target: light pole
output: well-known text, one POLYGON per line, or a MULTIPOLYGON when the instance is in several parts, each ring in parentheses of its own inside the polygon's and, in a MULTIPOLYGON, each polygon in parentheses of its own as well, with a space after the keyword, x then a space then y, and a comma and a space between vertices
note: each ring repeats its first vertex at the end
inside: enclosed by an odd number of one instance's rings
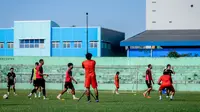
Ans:
POLYGON ((86 14, 86 51, 88 54, 88 11, 86 14))

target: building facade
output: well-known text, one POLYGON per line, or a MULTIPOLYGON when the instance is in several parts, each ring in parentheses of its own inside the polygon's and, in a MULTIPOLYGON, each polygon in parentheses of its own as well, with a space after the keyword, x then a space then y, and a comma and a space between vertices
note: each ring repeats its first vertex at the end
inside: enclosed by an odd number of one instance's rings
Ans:
POLYGON ((88 51, 94 55, 92 56, 98 57, 107 56, 111 56, 120 54, 120 51, 116 49, 122 49, 119 42, 125 39, 125 34, 121 32, 116 31, 99 27, 88 27, 88 43, 86 41, 86 27, 59 27, 59 25, 54 22, 49 20, 44 21, 14 21, 14 27, 10 28, 0 29, 0 56, 49 56, 80 57, 85 56, 87 49, 87 44, 88 46, 88 51))
POLYGON ((189 56, 200 56, 200 38, 200 23, 199 19, 200 19, 199 13, 200 7, 197 7, 200 5, 200 1, 198 0, 145 0, 146 2, 146 10, 145 12, 141 10, 141 16, 147 20, 145 21, 146 25, 143 32, 138 32, 138 34, 133 36, 126 40, 121 42, 121 46, 126 46, 127 50, 127 56, 130 57, 165 57, 167 56, 169 52, 174 51, 178 52, 180 55, 189 54, 191 55, 189 56))

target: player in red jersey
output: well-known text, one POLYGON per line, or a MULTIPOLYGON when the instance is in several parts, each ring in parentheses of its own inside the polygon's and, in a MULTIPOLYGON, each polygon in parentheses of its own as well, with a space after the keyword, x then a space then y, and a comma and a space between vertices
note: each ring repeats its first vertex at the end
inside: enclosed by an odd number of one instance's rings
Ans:
POLYGON ((96 62, 93 60, 91 60, 92 56, 92 55, 91 53, 87 53, 86 56, 87 61, 86 59, 83 63, 82 61, 82 66, 85 70, 85 83, 86 91, 88 102, 92 101, 90 99, 90 85, 92 85, 92 87, 94 90, 96 97, 96 102, 99 102, 98 94, 97 83, 95 69, 96 62))
POLYGON ((162 91, 165 87, 166 88, 171 92, 170 100, 173 100, 173 97, 175 93, 175 90, 173 86, 171 81, 171 77, 167 74, 165 74, 161 76, 158 81, 158 84, 161 85, 159 89, 159 95, 160 93, 159 99, 162 100, 162 91))
POLYGON ((14 95, 18 95, 16 93, 15 85, 16 81, 16 76, 14 72, 14 68, 10 68, 10 71, 7 75, 7 84, 8 90, 7 94, 9 95, 10 91, 10 87, 12 87, 14 92, 14 95))
POLYGON ((114 83, 116 87, 114 93, 119 94, 118 92, 119 86, 119 74, 121 73, 117 72, 114 78, 114 83))
POLYGON ((154 82, 152 76, 152 71, 151 73, 152 65, 150 64, 149 63, 148 68, 146 71, 146 79, 145 77, 146 81, 146 84, 148 88, 143 94, 143 96, 147 98, 151 98, 150 95, 150 93, 152 89, 152 82, 154 85, 154 82), (148 92, 148 97, 147 95, 148 92))
MULTIPOLYGON (((170 66, 172 65, 168 64, 166 67, 166 69, 164 69, 163 74, 169 75, 171 78, 170 80, 173 85, 172 74, 175 74, 174 69, 175 68, 170 66)), ((166 98, 170 97, 169 96, 169 92, 170 92, 167 88, 166 92, 167 90, 167 94, 166 98)))
POLYGON ((80 98, 76 98, 75 93, 75 89, 73 85, 72 80, 77 84, 77 81, 72 77, 72 73, 73 65, 72 63, 68 63, 68 70, 66 72, 65 84, 64 87, 65 87, 63 91, 57 96, 57 100, 58 98, 60 101, 61 97, 60 99, 61 95, 63 95, 68 89, 69 87, 71 90, 72 96, 73 94, 73 99, 76 100, 80 98))
POLYGON ((39 60, 39 64, 36 68, 36 83, 37 87, 32 90, 32 91, 28 96, 30 99, 32 95, 34 92, 35 94, 39 86, 40 87, 42 88, 43 95, 43 98, 44 100, 47 99, 46 96, 45 81, 44 77, 42 76, 47 76, 48 78, 48 75, 43 73, 43 67, 42 66, 44 65, 44 61, 45 60, 41 59, 39 60))

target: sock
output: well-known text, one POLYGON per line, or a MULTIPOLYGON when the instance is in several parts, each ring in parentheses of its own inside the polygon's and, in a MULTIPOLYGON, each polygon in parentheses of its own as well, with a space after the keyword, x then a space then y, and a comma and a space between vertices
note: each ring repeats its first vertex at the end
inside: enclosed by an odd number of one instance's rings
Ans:
POLYGON ((87 96, 88 101, 90 101, 90 96, 91 95, 87 96))
POLYGON ((73 98, 77 98, 75 97, 77 96, 73 95, 72 94, 73 98))
POLYGON ((35 89, 33 89, 31 93, 32 93, 31 96, 34 92, 35 94, 37 90, 35 89))
POLYGON ((43 96, 47 97, 46 96, 46 91, 47 90, 43 89, 43 96))
POLYGON ((96 95, 96 100, 99 100, 98 95, 96 95))
POLYGON ((173 95, 172 96, 171 94, 170 99, 173 99, 173 95))
POLYGON ((58 97, 61 97, 61 94, 59 94, 58 97))
POLYGON ((159 99, 162 99, 162 96, 159 96, 159 99))
POLYGON ((37 95, 38 94, 34 93, 35 97, 37 97, 37 95))
POLYGON ((16 90, 15 87, 13 89, 15 94, 16 90))
POLYGON ((8 87, 8 92, 10 92, 10 87, 8 87))
POLYGON ((40 97, 41 92, 39 92, 38 95, 40 97))

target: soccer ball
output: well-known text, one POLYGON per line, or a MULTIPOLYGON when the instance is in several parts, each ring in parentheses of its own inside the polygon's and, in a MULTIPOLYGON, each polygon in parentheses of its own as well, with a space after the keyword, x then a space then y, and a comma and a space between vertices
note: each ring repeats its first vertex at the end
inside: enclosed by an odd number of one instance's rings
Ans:
POLYGON ((6 94, 4 94, 3 97, 3 99, 8 99, 8 95, 6 94))

